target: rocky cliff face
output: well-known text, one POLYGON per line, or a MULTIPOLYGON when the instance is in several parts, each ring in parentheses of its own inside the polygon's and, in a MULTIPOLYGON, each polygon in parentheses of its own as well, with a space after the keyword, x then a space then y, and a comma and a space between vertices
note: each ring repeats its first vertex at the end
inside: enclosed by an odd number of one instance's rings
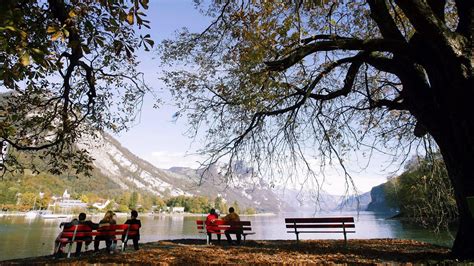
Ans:
POLYGON ((94 166, 103 174, 124 190, 135 188, 161 196, 175 196, 180 195, 195 196, 206 196, 212 199, 218 196, 223 198, 230 203, 237 201, 241 207, 252 207, 259 211, 278 212, 282 207, 283 203, 267 184, 251 174, 251 170, 240 164, 235 166, 234 173, 230 182, 224 182, 222 176, 224 165, 215 165, 204 173, 194 169, 180 167, 176 167, 166 170, 157 168, 151 164, 135 155, 125 148, 121 146, 119 142, 109 135, 103 134, 96 137, 87 137, 79 144, 80 148, 87 149, 94 159, 94 166))
POLYGON ((385 183, 378 186, 372 188, 370 194, 371 198, 371 202, 369 203, 367 207, 367 211, 382 212, 392 212, 396 211, 397 208, 393 208, 389 206, 386 200, 385 193, 385 188, 386 184, 385 183))

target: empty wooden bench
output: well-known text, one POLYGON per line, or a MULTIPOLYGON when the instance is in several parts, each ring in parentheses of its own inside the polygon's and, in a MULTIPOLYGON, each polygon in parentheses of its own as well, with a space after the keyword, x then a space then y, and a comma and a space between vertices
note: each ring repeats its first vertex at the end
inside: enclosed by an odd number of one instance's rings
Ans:
POLYGON ((296 233, 296 240, 299 241, 299 233, 342 233, 344 236, 345 243, 347 246, 347 233, 355 233, 355 225, 353 217, 328 217, 326 218, 285 218, 286 228, 293 230, 287 231, 287 233, 296 233))
MULTIPOLYGON (((243 243, 245 243, 247 235, 255 234, 255 232, 251 232, 252 230, 250 221, 230 222, 230 223, 223 220, 215 220, 215 222, 210 226, 211 234, 221 235, 225 234, 225 230, 241 230, 243 238, 243 243)), ((210 237, 209 237, 205 222, 204 220, 196 220, 197 228, 199 233, 203 233, 206 234, 206 242, 209 246, 210 242, 210 237)))

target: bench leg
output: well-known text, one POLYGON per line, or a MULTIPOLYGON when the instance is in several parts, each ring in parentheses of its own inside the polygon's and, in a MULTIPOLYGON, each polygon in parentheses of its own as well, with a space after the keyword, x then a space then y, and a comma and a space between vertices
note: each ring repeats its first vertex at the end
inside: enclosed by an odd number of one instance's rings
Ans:
POLYGON ((72 247, 73 242, 70 242, 69 245, 67 258, 70 258, 72 247))
POLYGON ((347 236, 345 230, 344 231, 344 239, 345 243, 344 241, 345 245, 345 248, 347 248, 347 236))
POLYGON ((211 235, 210 234, 206 234, 206 244, 209 245, 210 245, 210 239, 211 235))
POLYGON ((243 233, 243 243, 245 246, 246 237, 245 233, 244 235, 243 233))
POLYGON ((299 233, 295 233, 296 235, 297 244, 299 241, 299 233))

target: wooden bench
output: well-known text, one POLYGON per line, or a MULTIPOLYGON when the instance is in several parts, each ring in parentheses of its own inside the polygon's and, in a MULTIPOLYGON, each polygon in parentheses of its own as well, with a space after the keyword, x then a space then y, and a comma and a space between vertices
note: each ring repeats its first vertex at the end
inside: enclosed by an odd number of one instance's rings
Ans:
MULTIPOLYGON (((243 243, 245 243, 247 235, 255 234, 255 232, 249 232, 252 230, 250 221, 231 222, 231 223, 227 222, 223 220, 215 220, 210 229, 212 230, 211 234, 221 235, 225 234, 225 230, 240 230, 242 231, 241 235, 243 236, 243 243)), ((206 241, 207 245, 210 245, 210 240, 204 220, 196 220, 197 228, 199 233, 202 233, 206 234, 206 241)))
POLYGON ((122 241, 122 245, 121 250, 123 251, 126 243, 128 239, 137 235, 139 231, 139 226, 135 224, 132 225, 128 224, 113 225, 101 226, 97 230, 93 231, 91 227, 87 225, 73 225, 68 227, 64 227, 63 230, 58 237, 57 240, 60 244, 54 249, 54 254, 57 254, 61 245, 65 245, 69 244, 67 258, 70 258, 71 251, 73 242, 74 243, 90 241, 96 241, 91 238, 95 236, 98 241, 106 240, 106 239, 97 239, 97 237, 109 237, 107 240, 111 239, 110 240, 115 242, 119 240, 122 241))
POLYGON ((355 228, 354 217, 329 217, 325 218, 285 218, 286 228, 294 229, 286 233, 296 233, 296 240, 299 241, 299 233, 340 233, 344 234, 345 243, 347 246, 347 233, 355 233, 355 229, 353 230, 346 230, 351 228, 355 228), (311 230, 313 229, 319 229, 317 230, 311 230), (343 230, 336 230, 341 229, 343 230))

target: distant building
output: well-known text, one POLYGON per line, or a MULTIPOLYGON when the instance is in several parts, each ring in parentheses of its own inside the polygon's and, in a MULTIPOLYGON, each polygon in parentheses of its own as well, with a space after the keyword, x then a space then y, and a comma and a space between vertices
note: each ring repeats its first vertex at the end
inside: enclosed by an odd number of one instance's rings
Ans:
POLYGON ((67 191, 67 188, 63 193, 62 197, 59 197, 53 196, 52 199, 55 202, 49 206, 56 207, 67 209, 78 208, 85 208, 87 207, 87 203, 85 203, 80 200, 76 200, 70 199, 70 195, 67 191))
POLYGON ((87 207, 87 203, 85 203, 80 200, 79 200, 64 199, 58 202, 57 201, 57 206, 61 208, 85 208, 87 207))
POLYGON ((184 213, 184 209, 186 208, 183 207, 171 207, 171 212, 174 213, 184 213))

